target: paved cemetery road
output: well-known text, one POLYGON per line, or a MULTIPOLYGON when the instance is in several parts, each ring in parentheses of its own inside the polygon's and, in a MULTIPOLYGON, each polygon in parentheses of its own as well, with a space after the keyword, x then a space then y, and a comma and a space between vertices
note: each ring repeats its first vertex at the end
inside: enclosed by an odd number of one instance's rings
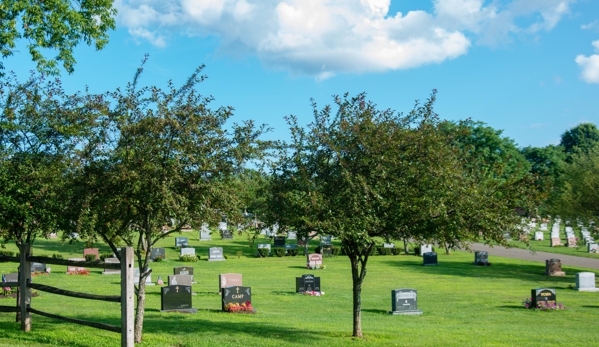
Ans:
POLYGON ((533 253, 529 250, 514 248, 507 249, 503 247, 497 246, 491 247, 483 244, 475 243, 470 247, 475 251, 487 251, 491 255, 524 260, 537 261, 544 263, 548 259, 555 258, 561 260, 562 265, 580 267, 594 269, 599 269, 599 259, 586 258, 567 255, 544 252, 537 252, 533 253))

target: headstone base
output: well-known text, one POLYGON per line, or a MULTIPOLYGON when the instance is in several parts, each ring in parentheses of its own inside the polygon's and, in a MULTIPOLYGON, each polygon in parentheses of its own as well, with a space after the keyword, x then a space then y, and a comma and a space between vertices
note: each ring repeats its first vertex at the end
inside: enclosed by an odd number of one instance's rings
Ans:
POLYGON ((580 292, 599 292, 599 288, 576 288, 574 289, 580 292))
POLYGON ((434 263, 430 264, 423 264, 423 266, 437 266, 440 264, 438 263, 434 263))
POLYGON ((194 308, 190 308, 192 309, 176 309, 164 310, 160 310, 160 312, 171 312, 188 313, 197 313, 198 310, 194 308))
POLYGON ((552 276, 566 276, 566 273, 563 271, 553 271, 555 272, 550 272, 546 273, 547 275, 552 276))
POLYGON ((416 311, 388 311, 389 314, 394 315, 422 315, 423 313, 423 312, 419 310, 414 310, 416 311))
POLYGON ((222 258, 224 259, 208 259, 208 261, 224 261, 227 259, 222 258))

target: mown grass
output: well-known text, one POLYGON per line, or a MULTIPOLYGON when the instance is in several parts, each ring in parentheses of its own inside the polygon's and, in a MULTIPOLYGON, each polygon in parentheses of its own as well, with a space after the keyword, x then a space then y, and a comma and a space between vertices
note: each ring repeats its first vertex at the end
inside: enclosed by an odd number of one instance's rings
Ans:
MULTIPOLYGON (((580 293, 568 288, 575 283, 575 273, 589 270, 565 266, 566 277, 545 277, 543 263, 493 257, 491 266, 474 266, 472 253, 456 252, 452 255, 439 254, 439 266, 423 267, 421 258, 413 255, 374 256, 369 260, 368 271, 362 294, 364 339, 351 339, 352 319, 352 291, 350 266, 346 257, 325 258, 326 270, 305 270, 305 257, 255 258, 241 236, 232 241, 197 242, 197 234, 188 233, 191 245, 203 259, 196 263, 181 263, 174 260, 179 253, 174 248, 174 237, 169 237, 158 245, 166 247, 168 261, 152 264, 154 282, 160 274, 165 280, 175 266, 193 265, 197 282, 194 286, 193 306, 198 309, 198 314, 160 313, 160 286, 148 286, 143 346, 392 346, 581 346, 595 344, 599 337, 599 293, 580 293), (218 274, 242 273, 244 285, 252 286, 252 302, 257 311, 256 315, 239 315, 220 312, 220 298, 217 293, 218 274), (520 302, 530 295, 530 289, 548 287, 557 289, 557 300, 567 306, 569 310, 558 312, 537 312, 524 309, 520 302), (386 314, 391 307, 391 289, 413 288, 418 290, 418 306, 425 313, 421 316, 393 316, 386 314), (325 296, 320 298, 295 295, 295 277, 311 272, 320 277, 325 296), (222 246, 230 258, 224 262, 209 262, 205 260, 211 246, 222 246), (237 257, 237 251, 242 251, 243 256, 237 257)), ((20 332, 14 313, 0 313, 0 346, 119 346, 119 335, 33 315, 33 330, 28 333, 20 332)), ((32 299, 32 308, 76 318, 119 324, 119 304, 77 299, 45 293, 32 299)), ((119 294, 118 277, 102 275, 100 269, 93 269, 89 276, 66 276, 64 266, 53 266, 51 275, 34 277, 34 282, 99 294, 119 294)), ((36 254, 59 252, 66 256, 79 256, 84 248, 81 244, 61 246, 58 241, 38 240, 34 248, 36 254)), ((0 271, 13 272, 17 264, 0 263, 0 271)), ((14 299, 1 299, 0 305, 14 305, 14 299)))
MULTIPOLYGON (((590 258, 599 259, 599 253, 588 253, 587 246, 575 247, 567 247, 567 240, 565 237, 564 227, 562 224, 560 232, 561 246, 551 247, 551 231, 543 231, 544 237, 544 241, 538 241, 534 240, 535 231, 540 231, 538 227, 531 231, 529 236, 530 240, 528 246, 525 242, 514 240, 510 241, 509 245, 516 248, 527 249, 534 251, 546 252, 560 254, 576 256, 590 258)), ((574 228, 576 237, 581 238, 580 228, 574 228)))

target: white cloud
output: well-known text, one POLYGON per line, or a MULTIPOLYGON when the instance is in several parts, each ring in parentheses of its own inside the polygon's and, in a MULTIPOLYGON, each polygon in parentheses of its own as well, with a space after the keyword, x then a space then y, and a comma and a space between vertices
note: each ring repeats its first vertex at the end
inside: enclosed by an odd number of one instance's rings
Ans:
POLYGON ((599 21, 595 20, 595 21, 588 23, 590 24, 585 24, 581 25, 581 29, 586 30, 594 29, 595 28, 599 27, 599 21))
POLYGON ((551 30, 569 11, 569 4, 575 0, 510 0, 502 1, 468 0, 433 0, 434 12, 412 11, 405 13, 388 13, 392 0, 118 0, 115 3, 119 11, 119 22, 134 36, 162 47, 166 46, 166 37, 173 35, 203 36, 212 35, 219 37, 222 51, 255 55, 267 66, 324 79, 340 73, 360 73, 412 68, 427 64, 440 63, 466 54, 474 38, 480 43, 493 45, 509 40, 514 33, 531 33, 543 30, 551 30), (527 26, 520 27, 514 23, 520 17, 527 17, 527 26))
MULTIPOLYGON (((588 83, 599 83, 599 54, 594 54, 589 56, 579 55, 576 57, 575 61, 579 66, 582 70, 581 75, 582 79, 588 83)), ((599 53, 599 40, 592 42, 596 52, 599 53)))

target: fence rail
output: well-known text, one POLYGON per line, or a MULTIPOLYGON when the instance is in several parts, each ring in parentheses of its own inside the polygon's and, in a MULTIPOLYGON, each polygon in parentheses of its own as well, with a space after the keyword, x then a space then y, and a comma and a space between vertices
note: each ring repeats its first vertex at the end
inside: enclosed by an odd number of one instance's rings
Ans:
POLYGON ((121 264, 98 262, 76 261, 45 257, 30 256, 30 244, 23 244, 19 246, 20 252, 19 257, 0 255, 0 262, 19 262, 19 282, 0 282, 0 287, 18 287, 17 307, 0 306, 0 312, 17 312, 20 317, 21 330, 28 332, 32 326, 31 313, 76 324, 114 332, 121 334, 121 347, 134 347, 134 297, 133 252, 132 248, 122 248, 120 255, 121 264), (76 292, 31 282, 31 262, 36 262, 48 264, 121 270, 121 295, 100 295, 76 292), (31 306, 31 289, 76 298, 116 302, 121 303, 121 327, 98 322, 92 322, 63 316, 38 310, 31 306))

